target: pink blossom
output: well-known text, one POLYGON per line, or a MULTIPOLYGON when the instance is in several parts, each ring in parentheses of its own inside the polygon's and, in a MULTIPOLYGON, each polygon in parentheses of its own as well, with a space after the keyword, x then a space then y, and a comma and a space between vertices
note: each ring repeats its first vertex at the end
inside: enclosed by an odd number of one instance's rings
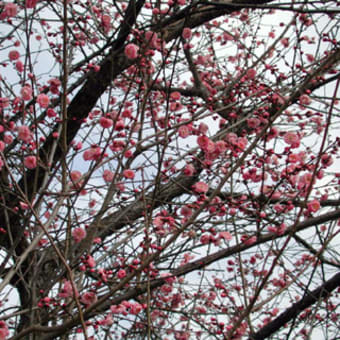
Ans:
POLYGON ((130 312, 131 314, 136 315, 140 313, 142 311, 143 307, 141 304, 137 303, 133 303, 132 305, 131 303, 130 312))
POLYGON ((333 163, 333 157, 332 159, 331 155, 327 154, 323 154, 321 157, 321 162, 324 167, 328 167, 332 165, 333 163))
POLYGON ((135 176, 135 174, 133 170, 127 169, 123 171, 123 176, 128 179, 133 179, 135 176))
POLYGON ((273 207, 274 210, 278 213, 282 213, 285 209, 285 208, 282 204, 276 203, 273 207))
POLYGON ((225 141, 220 140, 215 143, 215 151, 218 153, 222 153, 226 151, 227 149, 227 145, 225 141))
POLYGON ((182 32, 182 36, 184 40, 185 39, 187 40, 191 38, 192 36, 192 32, 190 28, 189 27, 185 27, 182 32))
POLYGON ((105 182, 112 182, 114 177, 114 173, 111 171, 107 169, 105 170, 104 170, 103 174, 103 178, 105 182))
POLYGON ((207 133, 209 129, 208 125, 202 122, 199 124, 199 128, 198 129, 200 133, 205 134, 207 133))
POLYGON ((24 125, 18 127, 18 138, 23 141, 27 143, 32 140, 32 134, 28 126, 24 125))
POLYGON ((276 231, 276 234, 279 235, 279 236, 284 234, 286 230, 287 227, 285 223, 281 223, 278 227, 276 231))
POLYGON ((163 294, 167 295, 172 292, 173 288, 171 285, 166 284, 161 287, 161 291, 163 294))
POLYGON ((37 97, 37 102, 41 108, 47 108, 49 105, 50 101, 49 97, 45 94, 39 94, 37 97))
POLYGON ((117 305, 112 305, 110 308, 111 312, 114 314, 125 314, 127 310, 127 307, 125 305, 121 304, 117 305))
POLYGON ((29 169, 33 169, 36 168, 37 164, 37 160, 36 156, 27 156, 26 158, 25 156, 24 162, 24 166, 29 169))
POLYGON ((8 107, 10 103, 9 99, 6 97, 0 97, 0 108, 3 108, 1 109, 8 107))
POLYGON ((29 209, 29 205, 28 204, 23 202, 19 202, 20 208, 24 210, 28 210, 29 209))
POLYGON ((176 331, 175 334, 175 340, 189 340, 190 338, 190 333, 188 332, 180 331, 176 331))
POLYGON ((304 94, 300 96, 299 101, 301 105, 307 105, 311 104, 312 101, 308 95, 304 94))
POLYGON ((4 7, 4 14, 8 17, 13 17, 17 15, 18 9, 17 5, 14 3, 6 3, 4 7))
POLYGON ((13 50, 9 52, 8 56, 11 61, 15 61, 15 60, 19 59, 20 55, 18 51, 17 50, 13 50))
POLYGON ((196 171, 195 167, 191 164, 188 164, 184 167, 183 172, 186 176, 193 176, 196 171))
POLYGON ((300 144, 300 138, 297 133, 293 132, 287 132, 286 134, 285 132, 284 139, 285 143, 291 146, 291 148, 298 148, 300 144))
POLYGON ((2 141, 0 141, 0 151, 3 152, 5 148, 5 143, 2 141))
POLYGON ((4 320, 3 322, 1 319, 0 324, 0 340, 5 340, 9 335, 9 331, 7 325, 4 320))
POLYGON ((87 265, 91 268, 94 268, 96 264, 96 263, 94 259, 91 255, 88 255, 86 261, 87 265))
POLYGON ((113 124, 113 120, 105 117, 101 117, 99 121, 100 125, 104 128, 110 128, 113 124))
POLYGON ((297 186, 299 190, 304 189, 302 188, 307 188, 310 184, 312 180, 312 176, 313 177, 311 173, 307 173, 299 177, 298 184, 298 186, 297 186))
POLYGON ((198 193, 205 193, 207 192, 209 188, 208 184, 207 184, 204 182, 198 182, 193 186, 195 191, 198 193))
POLYGON ((192 209, 191 209, 187 206, 183 206, 180 211, 181 215, 182 215, 186 217, 190 217, 192 214, 192 209))
POLYGON ((173 102, 171 103, 170 104, 170 110, 173 111, 177 111, 181 110, 183 106, 182 105, 180 102, 173 102))
POLYGON ((185 125, 184 125, 180 126, 180 127, 178 131, 179 136, 182 138, 187 138, 190 134, 191 130, 190 130, 189 126, 185 125))
POLYGON ((117 274, 117 277, 120 279, 124 278, 126 275, 126 271, 124 269, 120 269, 117 274))
POLYGON ((21 73, 22 72, 24 71, 24 66, 22 62, 23 61, 17 60, 16 64, 15 65, 17 71, 21 73))
POLYGON ((210 241, 210 235, 206 234, 203 234, 200 239, 200 242, 203 244, 208 244, 210 241))
POLYGON ((162 217, 163 216, 159 216, 155 217, 153 221, 153 225, 159 228, 163 227, 164 225, 164 221, 162 217))
POLYGON ((248 79, 254 79, 256 75, 256 70, 252 68, 250 69, 248 69, 246 73, 248 79))
MULTIPOLYGON (((57 114, 52 108, 48 108, 47 111, 47 116, 51 118, 56 117, 57 115, 57 114)), ((81 143, 80 141, 78 144, 81 143)), ((81 148, 82 147, 78 148, 81 149, 81 148)))
POLYGON ((49 80, 48 79, 48 84, 50 84, 50 88, 49 90, 54 94, 59 94, 59 88, 61 84, 61 81, 57 78, 53 78, 49 80))
POLYGON ((238 137, 237 142, 237 146, 239 149, 243 151, 243 149, 244 151, 248 143, 248 141, 246 137, 238 137))
POLYGON ((86 232, 83 228, 77 227, 79 228, 75 228, 72 232, 72 235, 75 242, 78 243, 86 237, 86 232))
POLYGON ((133 153, 132 150, 126 150, 124 154, 125 159, 126 158, 130 158, 133 157, 133 153))
POLYGON ((113 318, 111 313, 110 313, 105 316, 105 320, 104 318, 100 323, 102 325, 107 326, 111 326, 113 323, 113 318))
POLYGON ((110 31, 111 27, 111 17, 109 15, 105 14, 103 16, 102 14, 101 21, 102 25, 104 29, 104 31, 106 34, 110 31))
POLYGON ((60 296, 58 297, 65 298, 72 297, 73 295, 73 290, 71 282, 67 280, 65 280, 63 284, 63 286, 61 290, 58 295, 60 296))
POLYGON ((197 138, 197 143, 201 149, 207 153, 213 153, 215 150, 215 146, 214 142, 207 137, 208 136, 202 135, 197 138))
POLYGON ((125 54, 128 59, 133 59, 137 58, 138 54, 139 48, 138 46, 132 43, 131 43, 127 45, 126 44, 125 50, 125 54))
POLYGON ((287 36, 286 38, 282 38, 281 40, 281 44, 285 47, 288 47, 289 45, 289 39, 287 36))
POLYGON ((39 0, 26 0, 26 8, 31 9, 35 7, 38 1, 39 0))
POLYGON ((232 239, 232 235, 229 232, 225 231, 224 232, 220 232, 219 234, 219 238, 224 239, 226 241, 230 241, 232 239))
POLYGON ((237 212, 235 208, 230 208, 229 210, 229 214, 232 216, 235 216, 237 212))
POLYGON ((300 161, 300 158, 299 154, 297 154, 291 153, 293 154, 289 154, 288 159, 289 162, 292 163, 296 163, 300 161))
POLYGON ((115 129, 116 131, 120 131, 124 129, 125 125, 124 120, 122 119, 118 119, 115 125, 115 129))
POLYGON ((124 140, 114 140, 109 146, 109 149, 110 147, 111 151, 116 152, 122 151, 125 148, 126 144, 124 140))
POLYGON ((256 129, 259 125, 260 127, 261 121, 259 119, 254 117, 255 118, 250 118, 247 120, 247 124, 249 128, 256 129))
POLYGON ((234 40, 234 36, 233 36, 229 33, 228 32, 224 32, 223 35, 223 40, 226 41, 232 41, 234 40))
POLYGON ((22 99, 25 101, 28 101, 32 99, 32 88, 28 85, 24 85, 26 86, 22 87, 21 91, 20 91, 22 99))
POLYGON ((9 145, 10 144, 13 142, 13 138, 12 135, 8 134, 5 134, 3 140, 4 138, 4 142, 9 145))
POLYGON ((84 292, 86 293, 82 294, 80 301, 87 306, 89 306, 91 305, 97 301, 97 295, 93 292, 84 292))
POLYGON ((102 152, 100 148, 101 147, 92 146, 94 147, 92 147, 84 152, 83 157, 83 158, 85 161, 92 160, 98 160, 100 157, 102 152))
POLYGON ((145 40, 149 46, 150 48, 159 50, 161 47, 161 45, 158 38, 156 33, 151 31, 147 31, 146 33, 145 31, 145 40))
POLYGON ((257 237, 255 236, 250 237, 247 235, 242 235, 241 238, 241 242, 243 242, 245 244, 250 246, 251 245, 255 243, 256 243, 257 239, 257 237))
POLYGON ((125 190, 125 186, 123 182, 117 182, 116 185, 117 189, 121 192, 124 192, 125 190))
POLYGON ((278 129, 276 127, 272 127, 269 131, 269 133, 267 135, 267 141, 269 141, 277 137, 279 133, 278 129))
POLYGON ((170 99, 175 100, 173 101, 180 100, 181 96, 180 92, 176 91, 172 92, 170 95, 170 99))
POLYGON ((73 170, 72 172, 71 170, 70 177, 72 181, 72 182, 77 183, 78 183, 81 177, 82 177, 82 173, 81 172, 77 170, 73 170))
POLYGON ((226 136, 226 141, 232 145, 236 145, 237 141, 238 138, 236 134, 231 132, 232 133, 228 133, 226 136))
POLYGON ((315 199, 307 203, 307 207, 309 212, 315 212, 319 210, 320 208, 320 202, 317 200, 315 199))
POLYGON ((125 109, 122 113, 122 117, 127 118, 132 118, 132 111, 129 109, 125 109))
POLYGON ((267 229, 270 233, 280 235, 284 234, 282 233, 280 233, 280 227, 278 226, 268 226, 267 229))
POLYGON ((312 63, 312 61, 313 63, 315 59, 313 55, 311 54, 306 54, 307 60, 312 63))

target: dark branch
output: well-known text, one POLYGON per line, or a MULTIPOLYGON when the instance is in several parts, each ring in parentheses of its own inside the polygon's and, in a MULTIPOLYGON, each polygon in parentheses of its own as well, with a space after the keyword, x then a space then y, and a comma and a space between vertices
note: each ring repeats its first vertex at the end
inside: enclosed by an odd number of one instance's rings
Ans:
POLYGON ((301 312, 315 303, 319 301, 328 297, 331 292, 340 286, 340 271, 330 279, 316 289, 311 292, 307 292, 305 296, 298 302, 294 304, 274 320, 270 322, 265 326, 257 332, 251 335, 249 339, 252 340, 261 340, 267 338, 276 332, 288 322, 294 319, 301 312))

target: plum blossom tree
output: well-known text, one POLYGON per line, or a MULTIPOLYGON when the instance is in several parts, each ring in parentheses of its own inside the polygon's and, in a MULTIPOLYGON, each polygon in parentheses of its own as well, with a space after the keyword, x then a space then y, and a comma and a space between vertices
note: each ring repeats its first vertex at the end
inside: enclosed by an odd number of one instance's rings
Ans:
POLYGON ((67 0, 8 0, 0 2, 0 247, 0 292, 1 296, 0 339, 270 339, 334 339, 339 337, 340 260, 339 255, 340 227, 339 96, 340 68, 339 1, 223 0, 213 1, 159 0, 67 0))

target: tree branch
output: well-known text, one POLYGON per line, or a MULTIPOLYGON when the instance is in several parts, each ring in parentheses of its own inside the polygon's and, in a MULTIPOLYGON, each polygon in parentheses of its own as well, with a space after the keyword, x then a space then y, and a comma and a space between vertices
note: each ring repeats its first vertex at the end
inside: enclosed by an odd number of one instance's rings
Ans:
MULTIPOLYGON (((171 276, 177 277, 185 275, 194 271, 199 270, 221 259, 225 258, 267 242, 284 237, 292 233, 296 233, 312 226, 335 220, 340 218, 340 209, 339 209, 332 212, 306 220, 296 225, 294 224, 290 227, 281 235, 272 233, 268 233, 257 238, 255 242, 251 244, 241 244, 221 250, 213 254, 209 255, 187 264, 171 272, 171 276)), ((107 298, 100 297, 97 299, 105 301, 99 306, 97 306, 95 310, 91 309, 91 312, 84 312, 84 318, 88 320, 99 312, 103 312, 108 309, 111 305, 116 305, 125 300, 134 299, 146 292, 147 288, 147 284, 145 284, 128 290, 122 294, 110 299, 110 293, 105 295, 107 298)), ((46 340, 53 339, 67 330, 76 326, 79 322, 79 317, 77 316, 66 322, 62 325, 55 327, 40 327, 41 332, 50 333, 44 337, 41 337, 41 340, 46 340)), ((166 278, 160 278, 150 282, 150 288, 155 289, 161 286, 166 282, 166 278)), ((11 340, 21 339, 18 337, 14 337, 11 340)), ((340 277, 335 281, 339 284, 340 277)), ((111 290, 115 290, 114 286, 111 290)))
POLYGON ((262 328, 257 332, 253 334, 248 338, 251 340, 261 340, 267 338, 276 332, 288 322, 295 318, 300 312, 309 307, 320 300, 328 297, 333 290, 340 286, 340 271, 330 279, 325 282, 320 286, 311 292, 307 292, 306 294, 299 302, 295 303, 289 308, 275 319, 262 328))

